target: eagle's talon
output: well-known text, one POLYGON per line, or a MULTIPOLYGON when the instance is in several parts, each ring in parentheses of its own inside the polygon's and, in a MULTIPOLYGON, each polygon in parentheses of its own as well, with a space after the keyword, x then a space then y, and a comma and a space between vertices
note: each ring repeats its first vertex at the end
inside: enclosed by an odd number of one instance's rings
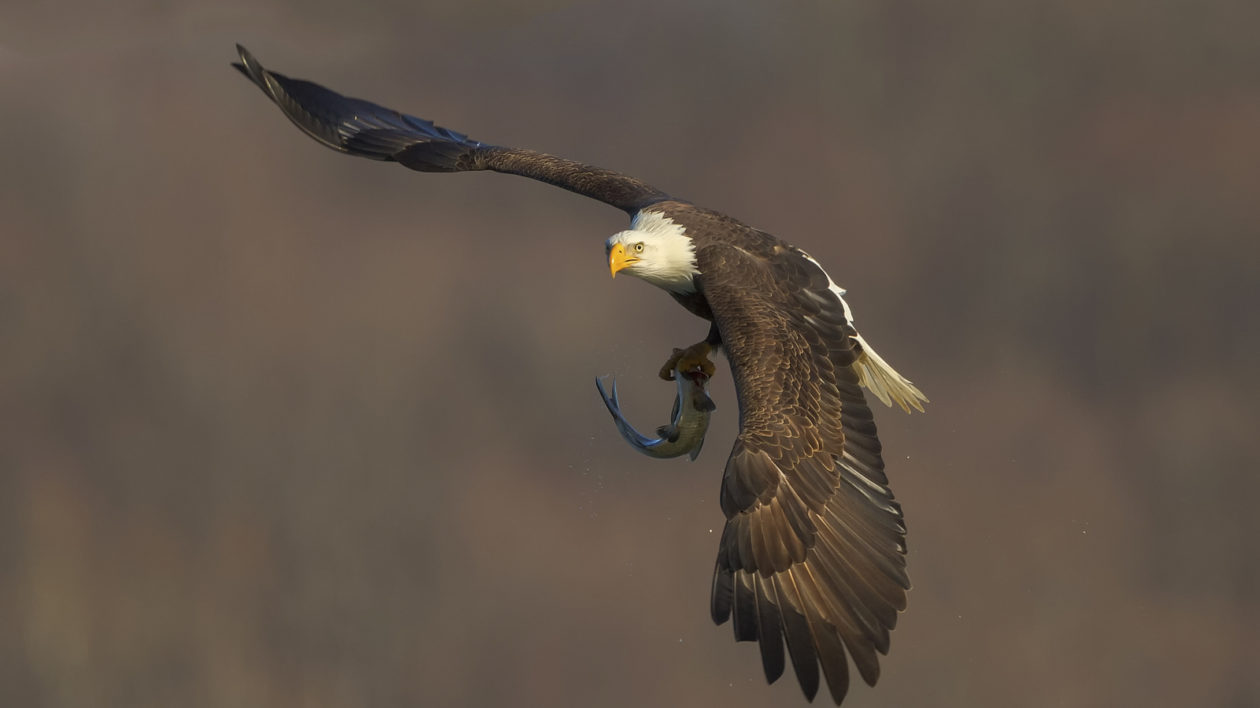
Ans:
POLYGON ((708 357, 712 349, 706 340, 682 349, 674 348, 673 353, 660 370, 660 377, 666 380, 674 380, 676 372, 683 374, 698 372, 707 378, 711 378, 715 372, 715 365, 708 357))
POLYGON ((673 348, 673 352, 669 358, 661 368, 658 374, 661 379, 668 381, 675 381, 675 371, 678 367, 678 362, 683 356, 685 350, 678 348, 673 348))

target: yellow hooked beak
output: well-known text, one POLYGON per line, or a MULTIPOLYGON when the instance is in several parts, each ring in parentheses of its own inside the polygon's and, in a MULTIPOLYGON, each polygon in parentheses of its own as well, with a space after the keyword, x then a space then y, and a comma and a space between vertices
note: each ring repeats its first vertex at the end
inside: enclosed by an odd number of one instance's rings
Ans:
POLYGON ((617 272, 625 268, 638 262, 639 258, 635 256, 628 254, 624 245, 619 243, 613 246, 609 255, 609 264, 611 275, 614 279, 617 272))

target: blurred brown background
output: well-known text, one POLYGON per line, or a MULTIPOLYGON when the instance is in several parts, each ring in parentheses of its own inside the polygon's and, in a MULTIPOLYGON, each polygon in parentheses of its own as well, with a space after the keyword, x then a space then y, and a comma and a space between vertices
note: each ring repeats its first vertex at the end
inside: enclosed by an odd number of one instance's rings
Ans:
POLYGON ((715 493, 735 429, 736 400, 720 363, 715 426, 698 463, 641 458, 617 437, 591 379, 618 373, 631 420, 647 428, 665 421, 673 389, 653 377, 668 348, 698 340, 706 327, 646 283, 608 278, 601 241, 627 223, 618 211, 527 180, 490 174, 428 175, 332 154, 301 135, 229 65, 239 40, 268 67, 437 120, 482 140, 540 149, 636 174, 672 193, 735 215, 809 249, 846 288, 866 336, 933 399, 926 416, 878 410, 893 486, 907 513, 914 589, 878 689, 854 688, 850 706, 1260 706, 1260 548, 1257 377, 1260 235, 1260 6, 1253 2, 645 2, 197 2, 6 3, 0 6, 0 683, 2 706, 755 706, 804 704, 792 679, 765 687, 756 651, 707 619, 708 587, 721 519, 715 493))

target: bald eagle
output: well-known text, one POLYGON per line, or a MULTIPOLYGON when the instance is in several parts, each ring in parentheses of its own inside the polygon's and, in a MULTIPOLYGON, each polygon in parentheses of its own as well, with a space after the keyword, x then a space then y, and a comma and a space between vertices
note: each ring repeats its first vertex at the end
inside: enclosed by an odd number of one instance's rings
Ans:
POLYGON ((848 653, 863 680, 872 687, 880 676, 877 653, 888 654, 889 635, 906 604, 905 529, 902 512, 889 487, 873 417, 862 386, 886 404, 922 410, 923 393, 881 359, 856 330, 844 293, 807 252, 725 215, 674 198, 638 179, 543 153, 483 143, 425 120, 266 70, 239 44, 240 62, 233 64, 268 96, 301 130, 330 149, 428 172, 490 170, 539 180, 612 205, 630 215, 630 228, 608 238, 605 245, 611 275, 624 272, 662 288, 691 312, 712 322, 705 340, 676 352, 662 368, 662 377, 697 366, 713 373, 707 356, 720 348, 728 358, 739 402, 739 433, 721 479, 720 504, 726 518, 711 587, 711 615, 716 624, 732 619, 736 641, 758 641, 766 679, 773 684, 785 670, 785 647, 805 696, 812 701, 824 676, 837 705, 849 687, 848 653))

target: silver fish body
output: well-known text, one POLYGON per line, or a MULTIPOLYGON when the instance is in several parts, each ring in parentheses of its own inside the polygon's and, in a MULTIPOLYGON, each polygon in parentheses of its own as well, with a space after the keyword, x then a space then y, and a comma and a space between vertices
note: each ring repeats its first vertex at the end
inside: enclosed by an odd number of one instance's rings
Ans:
POLYGON ((615 378, 612 383, 611 395, 606 391, 601 379, 596 378, 596 385, 623 438, 637 450, 649 456, 659 458, 672 458, 687 454, 693 462, 700 453, 708 427, 711 414, 716 407, 707 392, 709 377, 699 370, 684 372, 676 372, 677 394, 671 415, 670 423, 657 428, 655 438, 651 438, 640 433, 625 419, 620 410, 615 378))

